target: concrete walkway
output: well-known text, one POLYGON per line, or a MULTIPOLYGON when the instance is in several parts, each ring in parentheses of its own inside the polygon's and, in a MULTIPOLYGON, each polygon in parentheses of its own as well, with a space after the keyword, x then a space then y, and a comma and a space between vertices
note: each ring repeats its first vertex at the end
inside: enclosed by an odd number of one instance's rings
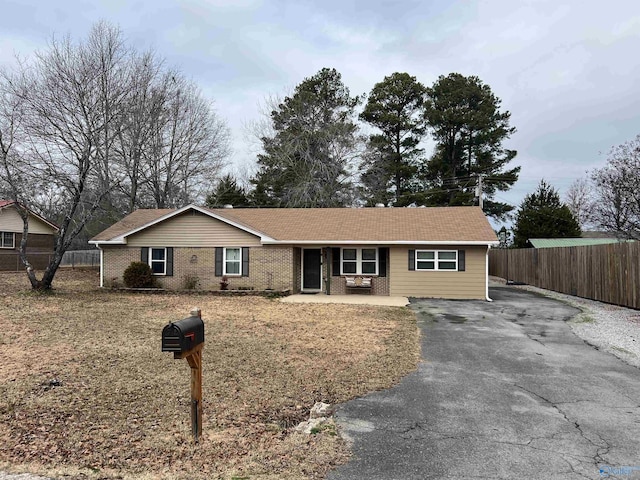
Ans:
POLYGON ((417 370, 391 389, 373 393, 340 406, 335 414, 343 435, 353 442, 353 459, 329 474, 328 480, 496 479, 561 480, 611 478, 640 478, 640 370, 590 346, 574 335, 566 321, 579 311, 558 301, 520 290, 505 287, 491 289, 490 294, 495 302, 432 300, 415 301, 411 306, 417 313, 422 333, 422 360, 417 370))
POLYGON ((409 301, 406 297, 392 296, 360 295, 361 294, 343 295, 328 295, 321 293, 316 294, 297 294, 281 298, 281 301, 287 303, 324 303, 343 304, 402 307, 408 305, 409 301))

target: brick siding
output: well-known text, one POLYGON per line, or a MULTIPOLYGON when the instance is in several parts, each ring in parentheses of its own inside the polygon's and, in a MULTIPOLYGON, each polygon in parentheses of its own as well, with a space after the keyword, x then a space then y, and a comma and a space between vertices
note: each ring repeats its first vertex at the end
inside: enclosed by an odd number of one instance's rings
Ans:
MULTIPOLYGON (((293 247, 251 247, 249 251, 249 277, 228 276, 229 289, 250 288, 257 290, 263 290, 270 288, 277 290, 293 289, 292 276, 293 247)), ((215 277, 215 248, 193 248, 181 247, 174 249, 173 276, 158 276, 158 281, 163 288, 175 290, 184 289, 189 278, 198 277, 198 289, 207 290, 219 290, 221 277, 215 277)), ((120 246, 104 246, 104 283, 106 287, 123 283, 122 275, 131 262, 140 261, 141 249, 132 247, 120 246)))
MULTIPOLYGON (((31 233, 28 237, 27 244, 27 258, 36 270, 44 270, 48 264, 53 254, 54 242, 54 235, 36 234, 31 233)), ((0 271, 19 271, 25 269, 20 259, 18 251, 20 243, 22 239, 22 234, 16 232, 15 237, 15 249, 0 249, 0 271)))
POLYGON ((294 280, 293 289, 293 293, 300 293, 301 289, 302 276, 301 267, 301 248, 295 247, 293 249, 293 282, 294 280))
MULTIPOLYGON (((345 276, 331 276, 331 294, 338 295, 342 295, 364 293, 369 293, 369 289, 365 289, 351 288, 347 289, 346 284, 345 276)), ((371 294, 376 295, 389 296, 389 277, 378 277, 372 276, 372 283, 371 294)), ((366 275, 353 275, 356 276, 368 276, 366 275)))

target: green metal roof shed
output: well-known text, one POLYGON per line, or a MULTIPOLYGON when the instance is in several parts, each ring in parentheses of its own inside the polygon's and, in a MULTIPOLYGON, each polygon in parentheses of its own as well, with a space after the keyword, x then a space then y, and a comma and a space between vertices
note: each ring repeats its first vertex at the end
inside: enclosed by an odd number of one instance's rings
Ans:
POLYGON ((528 241, 535 248, 549 248, 564 247, 585 246, 607 244, 617 243, 626 241, 628 240, 620 240, 613 238, 533 238, 528 241))

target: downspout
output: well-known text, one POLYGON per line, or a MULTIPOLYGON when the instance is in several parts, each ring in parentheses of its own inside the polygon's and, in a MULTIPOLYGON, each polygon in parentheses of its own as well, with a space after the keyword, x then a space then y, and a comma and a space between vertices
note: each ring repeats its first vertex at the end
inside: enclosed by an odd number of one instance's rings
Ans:
POLYGON ((486 289, 485 287, 486 292, 485 297, 486 295, 486 301, 490 302, 494 301, 489 297, 489 251, 491 247, 489 244, 487 247, 485 266, 485 275, 486 289))
POLYGON ((100 288, 104 288, 104 265, 103 252, 102 248, 98 245, 96 245, 99 250, 100 254, 100 288))

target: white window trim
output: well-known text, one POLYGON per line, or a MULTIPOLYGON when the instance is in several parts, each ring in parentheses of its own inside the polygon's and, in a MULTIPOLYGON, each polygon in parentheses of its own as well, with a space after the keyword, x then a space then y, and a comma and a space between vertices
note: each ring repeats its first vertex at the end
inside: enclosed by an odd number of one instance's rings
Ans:
POLYGON ((351 247, 347 248, 340 248, 340 271, 341 275, 346 276, 357 275, 374 276, 378 276, 379 272, 379 249, 376 247, 351 247), (372 263, 373 261, 375 264, 375 273, 362 273, 362 249, 375 250, 375 260, 364 260, 364 262, 372 263), (356 262, 356 273, 345 273, 343 267, 345 262, 356 262), (344 260, 344 251, 347 249, 351 250, 356 249, 356 259, 354 260, 344 260))
POLYGON ((415 256, 414 263, 416 271, 436 271, 451 272, 458 271, 459 264, 458 263, 459 259, 458 250, 426 250, 415 250, 415 256), (455 269, 439 269, 438 267, 440 261, 447 262, 455 262, 455 269), (418 259, 418 255, 419 251, 420 253, 427 252, 434 252, 434 260, 418 259), (418 261, 422 262, 429 261, 434 261, 434 269, 418 268, 418 261), (455 253, 456 256, 454 260, 445 259, 441 260, 439 258, 439 253, 455 253))
MULTIPOLYGON (((242 277, 243 254, 243 249, 240 247, 223 247, 223 275, 225 276, 238 277, 242 277), (239 250, 239 261, 238 259, 239 267, 239 273, 227 273, 227 250, 229 249, 239 250)), ((235 260, 231 260, 232 262, 236 262, 235 260)))
POLYGON ((9 249, 15 249, 15 232, 7 232, 2 231, 1 233, 0 231, 0 248, 9 249), (10 246, 5 246, 4 243, 4 236, 6 233, 10 233, 12 236, 12 245, 10 246))
POLYGON ((167 266, 167 248, 157 247, 149 247, 148 258, 148 262, 149 266, 153 269, 152 262, 158 263, 162 262, 164 266, 163 273, 153 273, 153 275, 158 276, 166 276, 167 266), (164 260, 152 260, 152 256, 153 250, 164 250, 164 260))

